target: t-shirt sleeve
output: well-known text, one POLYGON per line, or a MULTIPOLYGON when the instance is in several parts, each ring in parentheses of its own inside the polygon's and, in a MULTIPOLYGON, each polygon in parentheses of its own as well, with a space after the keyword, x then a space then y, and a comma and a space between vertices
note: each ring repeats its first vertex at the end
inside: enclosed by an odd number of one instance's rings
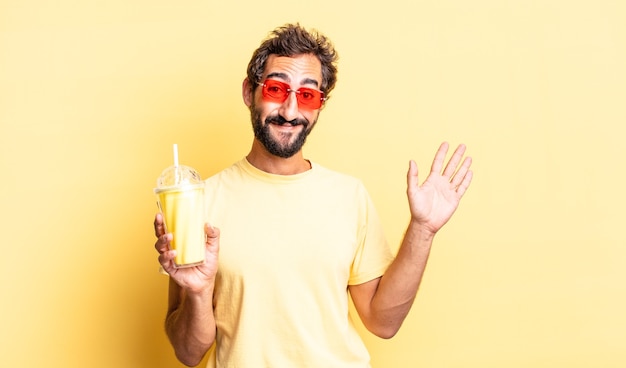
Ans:
POLYGON ((358 285, 382 276, 385 272, 394 258, 385 236, 381 223, 371 198, 364 187, 360 184, 358 192, 359 199, 358 236, 357 234, 358 245, 352 265, 348 282, 349 285, 358 285))

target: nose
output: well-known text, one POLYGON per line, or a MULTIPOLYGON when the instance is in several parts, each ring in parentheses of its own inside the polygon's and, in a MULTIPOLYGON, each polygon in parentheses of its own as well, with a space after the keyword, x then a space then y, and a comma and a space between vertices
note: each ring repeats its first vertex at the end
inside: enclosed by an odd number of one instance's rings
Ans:
POLYGON ((282 117, 288 121, 294 120, 294 119, 298 118, 298 112, 299 114, 296 92, 290 90, 287 98, 280 107, 278 111, 282 117))

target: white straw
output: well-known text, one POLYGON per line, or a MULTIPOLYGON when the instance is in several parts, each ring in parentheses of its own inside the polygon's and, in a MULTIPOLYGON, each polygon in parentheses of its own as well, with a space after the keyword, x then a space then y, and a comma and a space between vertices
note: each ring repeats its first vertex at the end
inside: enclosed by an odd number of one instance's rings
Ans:
POLYGON ((174 166, 177 167, 179 166, 178 155, 178 149, 177 144, 173 144, 173 148, 174 162, 174 166))

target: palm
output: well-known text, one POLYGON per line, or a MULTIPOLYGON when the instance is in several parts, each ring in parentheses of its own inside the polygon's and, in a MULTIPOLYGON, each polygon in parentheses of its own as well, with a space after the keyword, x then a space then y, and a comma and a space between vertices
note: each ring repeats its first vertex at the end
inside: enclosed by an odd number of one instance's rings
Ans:
POLYGON ((471 165, 471 158, 462 159, 466 147, 462 145, 457 148, 444 169, 443 165, 448 148, 447 143, 443 143, 438 150, 432 165, 430 173, 424 183, 420 186, 418 180, 418 173, 416 165, 412 161, 407 176, 407 192, 412 218, 431 232, 436 233, 452 216, 459 204, 460 200, 469 186, 472 178, 472 172, 468 169, 471 165))
POLYGON ((217 252, 214 245, 208 244, 204 263, 196 267, 182 268, 172 268, 169 272, 170 276, 176 280, 181 287, 191 289, 200 289, 212 280, 215 276, 217 272, 217 252))
POLYGON ((200 290, 208 286, 213 282, 217 272, 218 265, 219 243, 220 234, 218 229, 206 224, 205 227, 206 243, 205 260, 203 264, 197 266, 184 268, 176 268, 174 262, 174 256, 170 249, 170 240, 171 234, 165 234, 165 229, 163 225, 162 217, 159 213, 155 219, 155 233, 158 238, 155 247, 160 254, 158 258, 164 271, 168 273, 173 280, 182 287, 191 290, 200 290))

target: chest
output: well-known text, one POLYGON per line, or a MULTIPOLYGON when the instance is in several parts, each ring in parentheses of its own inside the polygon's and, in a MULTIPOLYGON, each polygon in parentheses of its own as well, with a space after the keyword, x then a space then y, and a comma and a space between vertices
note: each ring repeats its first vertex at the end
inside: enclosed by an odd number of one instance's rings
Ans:
POLYGON ((228 274, 230 278, 254 280, 259 278, 268 279, 280 279, 289 278, 305 281, 312 277, 329 277, 341 282, 347 282, 358 243, 358 208, 351 200, 332 191, 319 188, 314 193, 304 188, 290 188, 286 191, 279 187, 266 190, 228 192, 220 193, 220 200, 214 202, 209 210, 214 223, 221 229, 220 256, 220 272, 228 274))

